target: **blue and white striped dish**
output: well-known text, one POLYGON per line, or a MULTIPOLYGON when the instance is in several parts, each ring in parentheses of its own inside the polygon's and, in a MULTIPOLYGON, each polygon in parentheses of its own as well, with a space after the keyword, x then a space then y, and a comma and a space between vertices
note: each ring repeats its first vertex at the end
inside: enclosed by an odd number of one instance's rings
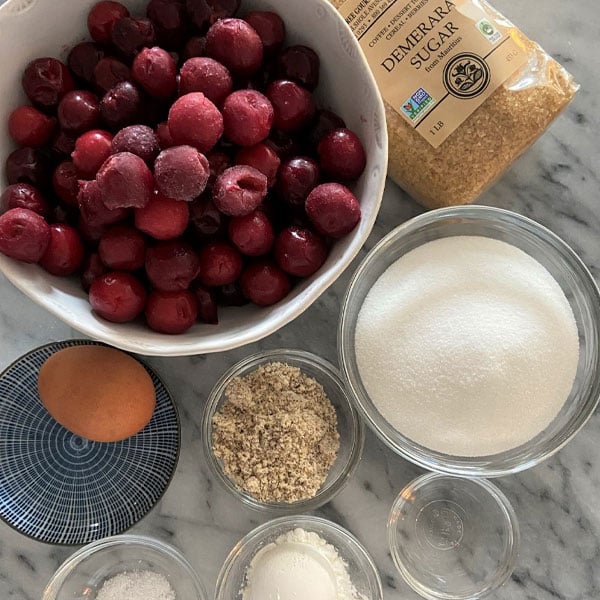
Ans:
POLYGON ((153 371, 144 365, 154 382, 156 393, 156 408, 152 419, 141 432, 123 441, 111 443, 93 442, 73 434, 59 424, 45 409, 38 396, 37 380, 40 367, 53 353, 66 347, 97 343, 87 340, 69 340, 40 347, 19 358, 0 375, 0 518, 19 532, 39 541, 54 544, 79 545, 124 532, 150 511, 168 487, 177 465, 180 445, 180 429, 177 411, 167 390, 153 371))

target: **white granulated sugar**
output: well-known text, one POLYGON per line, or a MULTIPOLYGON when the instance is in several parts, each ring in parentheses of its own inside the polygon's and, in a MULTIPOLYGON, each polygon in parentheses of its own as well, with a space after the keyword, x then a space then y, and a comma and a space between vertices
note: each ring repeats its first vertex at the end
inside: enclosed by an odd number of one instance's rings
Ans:
POLYGON ((96 600, 176 600, 176 596, 167 578, 161 574, 150 571, 133 571, 120 573, 104 582, 96 597, 96 600))
POLYGON ((400 433, 427 448, 447 454, 469 457, 484 456, 512 449, 530 440, 546 428, 561 410, 572 389, 579 358, 578 330, 572 310, 560 286, 542 265, 519 249, 504 242, 477 236, 457 236, 432 241, 406 254, 388 268, 371 289, 359 314, 355 335, 356 356, 361 379, 372 400, 383 417, 400 433))
POLYGON ((282 535, 273 542, 262 548, 253 558, 246 574, 246 580, 242 595, 242 600, 364 600, 352 583, 347 565, 339 554, 336 548, 316 533, 297 528, 282 535))

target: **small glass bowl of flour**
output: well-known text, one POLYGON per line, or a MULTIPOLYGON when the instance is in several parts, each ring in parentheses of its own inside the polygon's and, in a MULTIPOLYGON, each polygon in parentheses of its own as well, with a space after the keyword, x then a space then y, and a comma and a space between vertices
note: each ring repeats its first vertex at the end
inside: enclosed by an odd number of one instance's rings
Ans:
POLYGON ((254 529, 235 546, 223 565, 217 581, 215 600, 297 600, 304 597, 313 600, 383 600, 382 586, 375 564, 363 546, 352 534, 333 522, 317 517, 303 515, 276 519, 254 529))
POLYGON ((358 268, 349 287, 341 312, 338 342, 341 369, 363 417, 380 438, 399 455, 429 470, 470 477, 495 477, 532 467, 564 446, 587 421, 596 408, 600 394, 600 293, 588 269, 569 246, 542 225, 510 211, 482 206, 466 206, 428 212, 400 226, 378 243, 358 268))
POLYGON ((56 572, 44 590, 42 600, 71 600, 75 598, 85 598, 89 600, 208 600, 208 596, 201 581, 188 561, 176 548, 156 539, 141 535, 124 534, 103 539, 83 547, 65 561, 56 572))

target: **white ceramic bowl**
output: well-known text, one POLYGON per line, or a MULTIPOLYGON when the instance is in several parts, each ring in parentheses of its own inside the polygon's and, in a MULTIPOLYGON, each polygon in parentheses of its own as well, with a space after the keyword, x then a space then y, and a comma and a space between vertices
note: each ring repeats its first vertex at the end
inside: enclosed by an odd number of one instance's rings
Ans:
MULTIPOLYGON (((303 0, 299 2, 279 2, 264 0, 243 0, 240 14, 253 9, 276 10, 285 21, 288 32, 287 43, 303 43, 314 48, 321 57, 321 80, 318 95, 319 105, 334 109, 358 135, 365 146, 368 160, 365 172, 354 190, 361 203, 363 217, 359 226, 347 237, 335 244, 327 261, 317 273, 297 286, 287 298, 275 306, 261 309, 251 306, 221 311, 219 326, 197 324, 184 334, 173 336, 154 333, 142 324, 112 324, 95 316, 77 280, 53 277, 37 266, 25 264, 0 256, 0 269, 12 283, 30 298, 77 330, 91 337, 123 349, 149 355, 190 355, 229 350, 264 338, 301 314, 340 276, 366 241, 376 218, 382 198, 387 168, 387 138, 384 107, 375 82, 358 43, 336 10, 325 0, 303 0)), ((22 71, 29 61, 39 56, 55 56, 65 59, 69 47, 87 37, 86 22, 87 11, 97 0, 8 0, 0 9, 0 55, 5 57, 0 74, 0 122, 5 123, 12 109, 25 101, 20 84, 22 71)), ((148 0, 122 0, 134 12, 142 15, 148 0)), ((3 161, 13 148, 6 134, 0 138, 0 156, 3 161)))

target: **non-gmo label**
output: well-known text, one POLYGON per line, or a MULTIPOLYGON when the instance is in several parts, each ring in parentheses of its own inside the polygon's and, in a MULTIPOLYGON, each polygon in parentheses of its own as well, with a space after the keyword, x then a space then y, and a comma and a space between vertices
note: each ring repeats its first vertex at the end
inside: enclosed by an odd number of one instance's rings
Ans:
POLYGON ((495 44, 502 39, 502 35, 493 25, 487 18, 482 18, 476 25, 481 34, 492 44, 495 44))
POLYGON ((435 101, 424 88, 419 88, 412 96, 405 101, 401 107, 401 109, 405 115, 409 117, 413 122, 419 119, 419 117, 423 116, 427 109, 433 105, 435 101))

